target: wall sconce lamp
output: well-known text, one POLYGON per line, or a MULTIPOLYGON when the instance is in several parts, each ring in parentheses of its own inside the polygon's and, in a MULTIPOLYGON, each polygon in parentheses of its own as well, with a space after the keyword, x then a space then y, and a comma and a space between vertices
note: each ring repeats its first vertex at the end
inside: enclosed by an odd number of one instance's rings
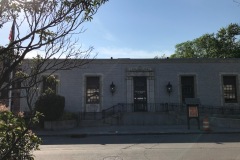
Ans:
POLYGON ((166 86, 167 91, 169 95, 169 97, 172 91, 172 86, 170 82, 168 82, 168 84, 166 86))
POLYGON ((113 95, 115 93, 116 89, 116 87, 114 83, 112 82, 110 86, 110 91, 112 94, 113 95))

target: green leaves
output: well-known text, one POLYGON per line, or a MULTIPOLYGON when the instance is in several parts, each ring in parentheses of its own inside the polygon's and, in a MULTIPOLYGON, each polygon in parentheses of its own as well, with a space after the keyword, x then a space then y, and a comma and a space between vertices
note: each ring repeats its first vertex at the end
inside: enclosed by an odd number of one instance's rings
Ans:
POLYGON ((45 94, 41 96, 40 96, 36 102, 35 107, 36 111, 43 113, 45 117, 44 116, 44 120, 51 121, 57 120, 60 119, 63 114, 65 105, 65 98, 62 96, 54 94, 45 94))
POLYGON ((52 40, 55 35, 56 37, 56 33, 52 31, 51 31, 48 29, 44 30, 40 30, 36 31, 36 34, 38 34, 40 39, 43 41, 48 41, 46 42, 51 43, 51 39, 52 40))
MULTIPOLYGON (((69 63, 68 59, 75 58, 81 58, 81 60, 87 59, 92 49, 92 47, 83 52, 81 47, 76 47, 78 43, 77 40, 73 40, 73 35, 82 33, 81 26, 84 22, 92 20, 93 16, 98 10, 101 5, 102 5, 109 0, 0 0, 0 29, 14 20, 16 20, 14 41, 2 45, 6 48, 0 50, 0 60, 4 61, 6 65, 3 67, 0 78, 0 88, 5 85, 6 80, 4 78, 8 76, 13 70, 15 74, 8 84, 20 83, 22 84, 12 89, 22 89, 21 98, 25 99, 30 111, 33 111, 34 96, 38 94, 38 89, 41 81, 39 77, 42 73, 46 73, 49 71, 53 73, 58 70, 65 69, 73 69, 81 66, 86 63, 82 61, 77 61, 73 63, 69 63), (18 68, 26 57, 30 52, 38 49, 44 52, 43 53, 42 57, 39 56, 31 61, 29 61, 29 66, 21 66, 22 71, 18 68), (59 63, 52 61, 49 62, 48 59, 62 57, 62 55, 66 55, 64 59, 59 63)), ((37 148, 40 142, 40 140, 29 131, 22 114, 14 115, 10 111, 0 110, 0 159, 4 159, 33 159, 29 151, 37 148), (25 157, 20 156, 25 155, 25 157)), ((56 108, 59 109, 59 115, 62 114, 64 107, 64 98, 54 96, 48 102, 53 103, 49 106, 54 106, 54 107, 50 114, 56 115, 56 108)), ((31 115, 32 119, 30 121, 34 123, 39 121, 38 117, 41 115, 38 111, 35 115, 31 115)), ((52 87, 53 83, 49 83, 52 87)))
MULTIPOLYGON (((39 144, 41 143, 41 139, 36 136, 31 130, 28 130, 24 117, 23 113, 21 112, 16 115, 9 111, 5 106, 1 105, 0 106, 0 142, 1 140, 0 147, 0 159, 33 159, 33 155, 31 153, 32 150, 35 150, 39 149, 39 144)), ((41 117, 41 114, 37 113, 33 116, 33 123, 39 122, 38 121, 40 115, 41 117)))
POLYGON ((175 58, 240 58, 240 42, 238 37, 240 34, 240 26, 237 24, 230 24, 229 26, 225 28, 221 28, 216 34, 205 34, 200 37, 195 39, 191 41, 184 42, 176 45, 175 49, 176 47, 175 54, 170 57, 175 58))

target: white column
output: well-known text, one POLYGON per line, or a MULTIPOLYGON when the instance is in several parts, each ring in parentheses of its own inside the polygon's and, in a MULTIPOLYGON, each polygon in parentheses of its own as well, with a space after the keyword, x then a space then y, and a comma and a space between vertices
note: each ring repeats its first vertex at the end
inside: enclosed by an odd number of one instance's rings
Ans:
POLYGON ((147 94, 148 102, 150 105, 151 103, 151 108, 148 108, 148 111, 153 112, 155 111, 155 105, 154 107, 155 103, 155 93, 154 95, 155 91, 154 78, 152 77, 148 77, 147 80, 147 90, 148 96, 147 94))
MULTIPOLYGON (((131 77, 127 77, 127 88, 126 92, 127 90, 126 97, 127 95, 126 99, 127 97, 127 102, 126 100, 127 104, 129 104, 133 103, 133 78, 131 77)), ((127 112, 131 112, 131 109, 129 105, 127 112)))

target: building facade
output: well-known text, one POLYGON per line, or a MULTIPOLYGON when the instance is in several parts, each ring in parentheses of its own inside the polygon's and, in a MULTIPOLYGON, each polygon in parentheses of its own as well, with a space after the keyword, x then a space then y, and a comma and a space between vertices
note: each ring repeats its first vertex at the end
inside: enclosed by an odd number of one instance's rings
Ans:
MULTIPOLYGON (((239 106, 240 96, 239 94, 240 90, 240 59, 97 59, 85 65, 80 68, 76 68, 71 70, 61 70, 53 74, 61 81, 56 87, 57 93, 65 97, 65 110, 72 112, 100 112, 115 105, 120 103, 131 104, 135 106, 133 111, 138 112, 155 112, 151 104, 168 103, 184 103, 185 98, 198 98, 202 104, 216 106, 239 106), (167 91, 167 86, 172 88, 167 91)), ((22 111, 27 110, 24 104, 24 98, 20 106, 22 111)))

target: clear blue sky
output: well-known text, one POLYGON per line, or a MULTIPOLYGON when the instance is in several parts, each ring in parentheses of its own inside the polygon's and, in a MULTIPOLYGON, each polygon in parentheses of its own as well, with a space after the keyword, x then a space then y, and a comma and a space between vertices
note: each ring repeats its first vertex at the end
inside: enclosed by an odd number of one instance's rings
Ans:
MULTIPOLYGON (((174 53, 175 45, 179 43, 194 39, 206 33, 216 33, 221 27, 225 27, 232 23, 236 23, 240 24, 240 5, 234 2, 234 0, 110 0, 101 7, 90 23, 85 23, 84 28, 88 30, 79 36, 79 44, 82 44, 86 48, 93 45, 95 49, 92 54, 98 53, 97 58, 151 58, 164 55, 168 56, 174 53)), ((1 37, 0 41, 0 45, 8 43, 8 37, 10 29, 10 25, 0 30, 1 37)))
POLYGON ((232 23, 236 23, 240 24, 240 6, 232 0, 111 0, 102 7, 94 17, 94 20, 90 23, 84 25, 87 30, 80 38, 81 43, 85 46, 93 45, 96 50, 93 52, 98 52, 98 58, 152 58, 155 56, 162 56, 164 53, 167 57, 174 52, 176 44, 190 40, 192 40, 206 33, 216 33, 221 27, 225 27, 232 23))

